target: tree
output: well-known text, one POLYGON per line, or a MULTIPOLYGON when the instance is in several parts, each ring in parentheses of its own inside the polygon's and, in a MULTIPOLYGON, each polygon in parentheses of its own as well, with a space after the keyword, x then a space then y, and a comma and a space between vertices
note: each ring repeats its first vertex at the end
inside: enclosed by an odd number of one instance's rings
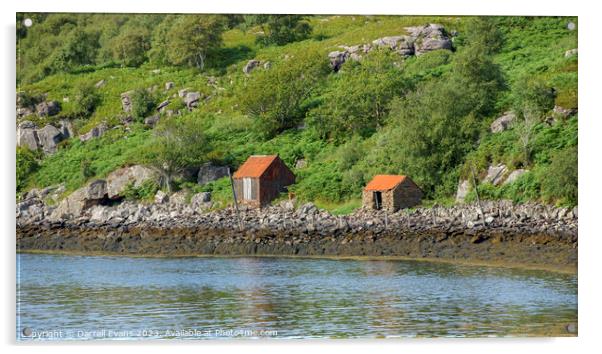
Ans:
POLYGON ((352 135, 369 136, 379 127, 383 124, 389 111, 389 102, 393 97, 401 95, 407 86, 407 81, 403 79, 401 70, 395 66, 394 59, 388 52, 373 52, 358 63, 351 62, 347 64, 333 77, 321 97, 322 103, 308 114, 308 125, 313 129, 323 138, 341 139, 352 135))
POLYGON ((141 88, 135 90, 131 95, 131 112, 132 116, 136 121, 141 122, 152 112, 155 106, 154 99, 152 95, 148 90, 141 88))
POLYGON ((481 42, 463 48, 454 58, 450 72, 437 80, 430 80, 419 85, 415 91, 392 103, 390 126, 385 154, 398 169, 413 176, 428 195, 433 196, 436 192, 443 195, 452 194, 456 181, 449 179, 464 161, 466 154, 474 148, 478 142, 480 129, 484 118, 493 113, 499 92, 505 88, 500 69, 493 61, 481 42))
POLYGON ((577 147, 572 147, 558 151, 552 158, 551 164, 547 167, 542 175, 542 195, 549 200, 556 200, 573 206, 578 204, 578 158, 577 147))
POLYGON ((299 53, 293 58, 275 65, 269 70, 258 70, 251 76, 247 85, 240 95, 240 105, 244 113, 254 118, 260 134, 266 137, 271 137, 284 130, 295 127, 301 122, 308 108, 307 101, 315 91, 321 79, 329 72, 328 63, 319 52, 310 51, 305 53, 299 53))
POLYGON ((312 29, 309 23, 306 21, 304 16, 298 15, 260 15, 254 20, 261 25, 263 34, 258 35, 256 39, 257 42, 264 45, 282 45, 300 40, 307 39, 311 33, 312 29))
POLYGON ((174 65, 186 65, 203 69, 206 64, 207 57, 220 47, 222 43, 221 35, 225 28, 225 22, 223 16, 217 15, 183 15, 178 18, 166 34, 165 52, 168 62, 174 65))
POLYGON ((210 149, 209 143, 204 133, 200 120, 190 117, 177 119, 173 118, 163 120, 154 131, 153 144, 149 152, 151 165, 162 175, 162 183, 171 193, 172 182, 174 175, 191 166, 197 166, 206 161, 207 154, 210 149))
POLYGON ((79 66, 95 64, 96 54, 99 47, 98 40, 99 36, 98 32, 90 31, 83 31, 76 29, 74 29, 65 37, 63 46, 58 49, 53 54, 51 58, 51 67, 54 72, 59 72, 61 71, 68 72, 79 66))
POLYGON ((553 108, 555 96, 554 91, 546 86, 541 80, 536 80, 525 78, 521 78, 515 85, 513 89, 513 110, 517 115, 520 122, 516 129, 523 152, 524 160, 526 164, 530 164, 532 149, 532 140, 536 127, 540 122, 544 114, 553 108))
POLYGON ((94 111, 96 107, 100 101, 100 97, 97 90, 91 82, 83 82, 75 86, 73 95, 74 99, 74 113, 77 117, 81 118, 90 116, 94 111))
POLYGON ((495 54, 501 50, 504 40, 503 33, 500 31, 499 26, 495 18, 491 17, 480 16, 472 18, 467 22, 465 40, 468 45, 480 45, 485 48, 489 54, 495 54))
POLYGON ((147 52, 150 48, 150 39, 148 34, 146 31, 139 29, 129 29, 121 32, 118 36, 113 38, 110 45, 113 58, 118 61, 120 61, 123 65, 135 67, 141 65, 147 58, 147 52))

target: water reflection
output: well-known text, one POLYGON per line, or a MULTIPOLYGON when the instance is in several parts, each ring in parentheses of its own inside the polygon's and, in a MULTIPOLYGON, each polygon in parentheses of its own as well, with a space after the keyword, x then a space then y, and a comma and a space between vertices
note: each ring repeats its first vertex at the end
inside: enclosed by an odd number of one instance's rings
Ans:
POLYGON ((550 335, 559 334, 566 325, 577 321, 577 280, 575 276, 545 272, 406 261, 368 261, 258 258, 190 258, 168 259, 19 254, 17 337, 23 340, 22 329, 28 327, 37 331, 62 329, 69 339, 104 337, 86 333, 102 329, 127 332, 122 336, 128 338, 195 338, 266 335, 263 331, 277 331, 276 337, 361 337, 550 335), (174 335, 173 331, 188 329, 205 331, 203 335, 174 335), (250 330, 232 334, 227 330, 250 330))

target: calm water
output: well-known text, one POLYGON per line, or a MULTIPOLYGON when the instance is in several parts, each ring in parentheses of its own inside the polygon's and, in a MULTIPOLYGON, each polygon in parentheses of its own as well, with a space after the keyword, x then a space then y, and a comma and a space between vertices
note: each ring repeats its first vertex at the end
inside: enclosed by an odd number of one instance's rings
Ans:
POLYGON ((18 254, 17 259, 17 336, 19 340, 50 339, 239 338, 260 337, 278 338, 464 336, 544 335, 577 321, 577 276, 536 271, 404 261, 370 261, 262 258, 144 258, 18 254))

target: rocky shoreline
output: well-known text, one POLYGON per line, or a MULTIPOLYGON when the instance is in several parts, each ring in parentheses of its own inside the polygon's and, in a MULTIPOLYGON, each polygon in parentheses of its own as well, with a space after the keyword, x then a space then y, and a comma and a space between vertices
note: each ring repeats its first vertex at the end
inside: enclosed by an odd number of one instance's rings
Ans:
POLYGON ((475 204, 403 210, 393 214, 360 209, 350 215, 334 216, 309 203, 296 208, 290 200, 262 210, 241 210, 239 220, 233 207, 215 211, 207 211, 195 203, 143 204, 124 202, 114 206, 97 205, 87 210, 78 218, 49 221, 43 202, 30 202, 27 208, 17 206, 17 250, 21 252, 32 251, 100 253, 131 255, 193 256, 208 255, 238 256, 242 255, 372 257, 396 257, 513 265, 575 272, 577 265, 578 226, 577 208, 566 209, 534 204, 515 205, 507 201, 483 202, 480 207, 475 204), (31 207, 39 213, 32 218, 31 207))

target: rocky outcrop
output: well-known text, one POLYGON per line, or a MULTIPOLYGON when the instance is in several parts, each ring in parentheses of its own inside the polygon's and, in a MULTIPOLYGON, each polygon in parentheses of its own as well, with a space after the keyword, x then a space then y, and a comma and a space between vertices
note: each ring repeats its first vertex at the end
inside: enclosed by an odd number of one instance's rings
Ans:
POLYGON ((40 145, 46 154, 51 154, 55 153, 57 148, 57 144, 64 139, 63 134, 55 127, 51 125, 47 125, 43 128, 38 130, 37 133, 40 145))
POLYGON ((199 185, 203 185, 221 178, 228 175, 228 166, 217 166, 209 162, 202 165, 198 172, 197 178, 197 182, 199 185))
POLYGON ((132 108, 132 104, 131 95, 135 92, 133 91, 126 91, 128 92, 121 93, 120 98, 121 96, 122 107, 123 111, 127 113, 130 113, 132 108))
POLYGON ((144 119, 144 124, 147 126, 152 128, 153 127, 157 125, 160 120, 161 117, 160 114, 156 114, 154 115, 153 115, 144 119))
POLYGON ((53 116, 59 113, 61 109, 59 103, 55 101, 43 101, 36 105, 35 109, 38 116, 43 117, 53 116))
POLYGON ((163 204, 168 202, 169 201, 169 197, 166 193, 161 190, 158 190, 155 195, 154 200, 156 204, 163 204))
POLYGON ((513 122, 515 121, 516 117, 514 113, 510 111, 509 111, 507 112, 506 112, 501 116, 494 120, 490 126, 490 129, 492 133, 498 133, 506 130, 510 128, 513 122))
POLYGON ((564 53, 564 57, 567 58, 569 58, 578 54, 578 49, 577 48, 568 50, 564 53))
POLYGON ((49 213, 45 213, 49 215, 48 219, 51 221, 60 221, 80 217, 85 210, 100 203, 107 198, 107 183, 103 180, 96 180, 77 190, 61 201, 58 206, 49 213))
POLYGON ((187 92, 184 98, 184 103, 186 104, 187 108, 191 109, 198 106, 200 100, 202 96, 200 92, 187 92))
POLYGON ((40 146, 39 138, 37 132, 37 126, 33 122, 29 121, 23 121, 18 125, 17 132, 17 146, 23 147, 27 147, 31 150, 37 150, 40 146))
POLYGON ((58 143, 70 136, 69 133, 70 123, 61 120, 61 130, 49 124, 38 130, 36 125, 30 121, 22 121, 17 128, 17 146, 25 146, 32 150, 42 149, 45 154, 52 154, 56 152, 58 143))
POLYGON ((158 177, 155 171, 147 167, 139 165, 133 165, 135 166, 125 167, 114 171, 107 176, 106 181, 107 196, 111 199, 117 199, 123 196, 122 194, 128 186, 139 187, 147 180, 156 180, 158 177))
POLYGON ((87 133, 79 136, 80 141, 85 142, 95 138, 101 137, 107 130, 108 132, 108 127, 105 123, 101 123, 93 128, 87 133))
POLYGON ((520 177, 525 174, 529 172, 529 170, 523 169, 519 169, 512 171, 504 181, 503 184, 504 185, 510 184, 514 182, 520 177))
POLYGON ((243 68, 243 73, 247 74, 247 75, 251 73, 254 69, 260 66, 261 62, 259 60, 251 59, 253 60, 249 60, 245 66, 243 68))
POLYGON ((158 112, 162 112, 165 108, 166 107, 168 106, 170 102, 169 100, 164 100, 166 101, 163 101, 158 105, 156 109, 158 112))
POLYGON ((168 82, 166 82, 164 86, 166 91, 167 91, 175 87, 175 86, 174 82, 170 81, 168 82))
POLYGON ((463 203, 470 190, 471 185, 469 181, 467 180, 461 180, 458 185, 458 186, 455 199, 456 203, 463 203))
POLYGON ((487 173, 482 182, 486 183, 490 183, 496 186, 500 184, 501 184, 505 177, 508 170, 506 166, 503 164, 499 164, 497 165, 488 167, 487 173))
POLYGON ((333 71, 337 72, 346 61, 350 59, 356 61, 360 60, 364 54, 371 52, 375 48, 386 48, 395 52, 401 56, 406 57, 414 55, 421 55, 427 52, 444 49, 448 50, 452 50, 452 42, 442 26, 437 24, 430 24, 423 26, 409 27, 405 28, 409 35, 390 36, 379 38, 369 43, 351 46, 340 46, 343 50, 333 51, 328 54, 330 65, 333 71))

